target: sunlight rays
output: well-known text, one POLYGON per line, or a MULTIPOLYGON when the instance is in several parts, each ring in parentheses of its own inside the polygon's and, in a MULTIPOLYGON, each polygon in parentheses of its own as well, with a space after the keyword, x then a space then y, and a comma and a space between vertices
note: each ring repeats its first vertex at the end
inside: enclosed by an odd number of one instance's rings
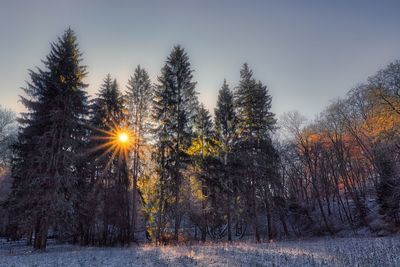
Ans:
POLYGON ((100 133, 100 135, 92 137, 91 139, 99 141, 97 145, 91 149, 91 153, 100 152, 102 153, 97 157, 97 160, 100 160, 105 157, 111 153, 111 155, 108 160, 106 167, 107 168, 117 155, 120 161, 127 160, 129 153, 130 149, 133 147, 135 140, 134 136, 132 132, 128 127, 124 126, 120 126, 113 122, 112 123, 113 126, 108 131, 101 129, 93 129, 100 133))

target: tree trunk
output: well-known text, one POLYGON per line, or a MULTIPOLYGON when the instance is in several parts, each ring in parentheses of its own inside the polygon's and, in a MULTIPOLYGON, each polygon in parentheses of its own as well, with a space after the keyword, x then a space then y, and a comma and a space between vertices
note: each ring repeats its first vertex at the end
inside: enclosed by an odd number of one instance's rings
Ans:
POLYGON ((327 229, 328 232, 332 235, 334 235, 334 233, 328 222, 327 217, 326 219, 326 215, 321 202, 319 194, 317 192, 316 196, 317 194, 317 200, 320 211, 323 218, 323 220, 327 229))
POLYGON ((137 144, 134 153, 134 157, 133 176, 133 182, 132 201, 132 238, 134 242, 135 240, 136 223, 137 217, 137 186, 139 167, 139 151, 138 153, 139 148, 137 144))
POLYGON ((27 246, 31 246, 32 245, 33 235, 33 230, 30 230, 29 234, 28 235, 27 242, 27 246))
POLYGON ((34 249, 37 250, 45 250, 46 248, 47 243, 48 227, 47 222, 45 218, 41 218, 40 220, 39 218, 35 231, 36 232, 35 234, 34 249))
POLYGON ((258 223, 258 219, 256 214, 254 214, 253 217, 253 227, 254 231, 255 239, 257 243, 260 243, 260 237, 258 223))
POLYGON ((267 223, 268 235, 268 239, 270 242, 273 238, 272 223, 272 216, 270 206, 269 200, 267 198, 265 202, 267 214, 267 223))
POLYGON ((284 214, 281 211, 280 213, 280 219, 282 223, 283 228, 286 236, 289 236, 289 233, 287 225, 284 214))
POLYGON ((230 242, 232 242, 231 224, 231 217, 230 202, 228 202, 228 206, 227 219, 227 226, 228 230, 227 228, 228 240, 230 242))
POLYGON ((252 221, 255 238, 256 242, 259 243, 260 243, 261 239, 260 238, 258 222, 257 209, 256 204, 256 200, 254 184, 252 186, 252 194, 251 198, 252 204, 252 221))
POLYGON ((204 225, 203 226, 201 229, 201 241, 204 242, 206 241, 207 231, 207 227, 208 226, 204 225))
MULTIPOLYGON (((180 223, 180 219, 179 212, 180 214, 179 207, 179 199, 180 201, 179 192, 179 186, 178 181, 177 182, 174 194, 175 194, 175 214, 174 231, 174 240, 177 241, 179 240, 179 233, 180 223)), ((176 179, 178 180, 178 178, 176 179)))

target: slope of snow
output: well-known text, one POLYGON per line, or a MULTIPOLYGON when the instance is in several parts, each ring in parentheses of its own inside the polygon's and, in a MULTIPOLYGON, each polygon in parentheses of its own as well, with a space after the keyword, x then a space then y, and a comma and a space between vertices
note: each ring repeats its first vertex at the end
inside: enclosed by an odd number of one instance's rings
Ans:
POLYGON ((0 266, 116 266, 243 266, 400 266, 400 237, 385 237, 383 238, 341 238, 289 241, 258 244, 244 242, 231 244, 224 243, 214 244, 157 247, 148 245, 134 246, 127 248, 95 248, 52 244, 45 253, 32 252, 30 248, 22 246, 16 246, 12 248, 4 246, 0 248, 0 266))

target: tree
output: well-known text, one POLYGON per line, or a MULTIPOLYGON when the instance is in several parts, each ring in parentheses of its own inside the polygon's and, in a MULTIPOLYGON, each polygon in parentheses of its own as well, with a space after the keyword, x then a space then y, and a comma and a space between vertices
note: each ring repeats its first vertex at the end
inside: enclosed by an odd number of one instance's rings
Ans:
POLYGON ((0 172, 4 168, 9 165, 11 157, 11 146, 16 140, 17 129, 16 124, 16 116, 14 112, 10 110, 0 107, 0 151, 2 152, 0 156, 0 172))
POLYGON ((388 113, 394 112, 400 115, 400 60, 396 60, 389 64, 386 68, 382 69, 375 75, 369 78, 368 80, 375 97, 380 100, 381 104, 387 108, 388 113))
POLYGON ((123 97, 119 91, 117 81, 112 79, 109 73, 105 79, 92 105, 91 125, 95 129, 92 134, 92 142, 91 146, 95 149, 95 153, 93 154, 94 178, 91 183, 95 188, 99 195, 99 199, 94 201, 101 203, 101 209, 102 213, 99 217, 103 224, 103 230, 101 244, 108 245, 118 242, 123 244, 129 242, 130 238, 130 217, 128 197, 129 187, 129 182, 126 163, 126 155, 117 140, 120 129, 123 129, 126 122, 124 111, 123 97), (113 229, 117 229, 117 233, 113 232, 113 229))
POLYGON ((235 106, 238 119, 237 133, 238 135, 238 141, 235 146, 236 165, 241 167, 240 187, 248 209, 248 216, 253 226, 256 241, 259 242, 260 238, 258 222, 258 199, 260 195, 258 188, 263 183, 265 179, 271 178, 271 174, 264 172, 269 169, 264 167, 266 160, 265 156, 274 151, 270 149, 271 145, 267 145, 270 141, 270 134, 274 127, 276 122, 275 115, 270 111, 272 98, 268 93, 267 87, 253 78, 253 73, 245 63, 240 72, 241 79, 235 93, 235 106))
MULTIPOLYGON (((187 54, 182 47, 176 45, 168 57, 159 77, 155 93, 155 99, 153 115, 154 119, 158 122, 156 129, 156 133, 158 145, 158 156, 163 174, 160 174, 163 180, 168 178, 172 179, 164 186, 170 187, 173 199, 172 203, 172 209, 174 224, 174 238, 177 242, 181 220, 183 216, 180 201, 180 189, 183 177, 181 172, 184 170, 187 159, 186 151, 191 143, 193 122, 195 117, 197 106, 197 98, 195 88, 196 83, 192 81, 193 77, 191 68, 187 54)), ((164 180, 160 182, 164 184, 164 180)))
POLYGON ((16 140, 17 135, 17 131, 16 116, 14 112, 8 109, 4 108, 0 106, 0 152, 1 150, 0 159, 0 215, 3 219, 0 223, 0 235, 5 233, 5 230, 8 222, 8 218, 6 210, 3 204, 7 199, 10 192, 10 187, 7 185, 11 183, 10 171, 10 167, 12 155, 12 145, 16 140))
POLYGON ((130 161, 133 179, 132 214, 132 228, 133 240, 135 231, 137 209, 136 205, 138 201, 137 194, 138 189, 137 186, 138 180, 140 175, 143 175, 144 169, 144 159, 146 151, 146 145, 148 141, 150 130, 150 116, 153 93, 153 89, 148 75, 145 69, 141 68, 139 64, 135 70, 133 78, 132 75, 128 82, 126 97, 129 126, 133 134, 134 140, 130 161))
POLYGON ((380 206, 380 212, 383 216, 385 220, 397 226, 400 224, 400 196, 399 192, 400 180, 397 174, 396 165, 393 159, 388 152, 391 148, 385 147, 377 151, 377 157, 376 157, 378 169, 380 175, 380 179, 379 183, 377 187, 377 201, 380 206))
POLYGON ((235 139, 236 133, 237 119, 235 111, 233 93, 230 89, 225 79, 219 93, 217 103, 214 113, 215 115, 215 126, 216 138, 219 142, 220 146, 220 153, 224 166, 224 175, 222 183, 224 184, 224 192, 226 196, 226 208, 228 236, 228 241, 232 241, 231 225, 232 215, 232 202, 235 190, 233 187, 234 183, 231 176, 228 173, 229 164, 228 159, 233 156, 231 154, 235 139))
POLYGON ((235 93, 235 104, 238 121, 238 137, 243 140, 254 140, 263 138, 269 135, 270 131, 272 131, 276 122, 275 115, 270 111, 271 107, 272 98, 268 93, 267 88, 261 82, 257 82, 253 77, 253 73, 245 62, 240 72, 241 79, 235 93))
POLYGON ((24 91, 28 97, 21 97, 22 102, 28 111, 19 120, 22 126, 18 137, 12 169, 14 179, 13 190, 11 196, 12 210, 18 213, 11 214, 17 220, 21 220, 20 224, 28 227, 24 230, 29 232, 31 227, 34 226, 35 236, 34 249, 45 249, 48 232, 50 228, 61 236, 67 236, 75 223, 75 212, 72 208, 76 199, 76 187, 78 180, 76 166, 80 159, 80 143, 85 137, 85 118, 87 114, 87 98, 85 90, 87 86, 83 81, 86 76, 86 67, 81 65, 82 55, 79 50, 75 34, 71 29, 67 29, 57 42, 51 44, 51 50, 44 63, 45 69, 39 68, 35 71, 30 71, 30 81, 24 91))
POLYGON ((194 137, 192 141, 192 145, 189 147, 188 152, 192 159, 195 176, 200 185, 201 191, 200 189, 201 195, 200 199, 201 205, 201 215, 196 216, 196 220, 195 224, 199 226, 201 233, 201 239, 204 243, 206 241, 207 229, 209 226, 209 213, 214 212, 215 214, 216 206, 216 192, 215 179, 213 179, 212 174, 208 172, 209 163, 211 158, 215 157, 215 147, 214 132, 212 120, 208 110, 201 104, 198 109, 194 124, 194 137), (207 201, 211 201, 208 204, 207 201))
POLYGON ((212 145, 214 141, 214 129, 212 120, 209 111, 205 108, 203 104, 200 104, 198 110, 194 123, 194 140, 191 142, 200 147, 197 150, 199 155, 203 158, 213 153, 213 147, 212 145))
POLYGON ((224 160, 224 164, 227 165, 228 156, 234 140, 236 132, 237 119, 235 111, 233 95, 232 91, 230 89, 225 79, 222 87, 219 91, 216 108, 214 112, 215 116, 215 127, 216 135, 217 139, 221 142, 222 156, 224 160))

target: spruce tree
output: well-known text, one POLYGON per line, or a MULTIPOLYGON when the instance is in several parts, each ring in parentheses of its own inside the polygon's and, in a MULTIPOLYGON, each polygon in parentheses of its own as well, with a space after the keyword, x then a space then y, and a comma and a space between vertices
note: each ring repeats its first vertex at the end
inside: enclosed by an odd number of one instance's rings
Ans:
POLYGON ((132 225, 132 234, 134 239, 136 224, 137 205, 138 200, 137 193, 138 190, 137 185, 139 177, 143 172, 144 168, 145 146, 148 141, 150 130, 150 116, 153 93, 153 88, 146 70, 140 67, 140 65, 135 69, 133 77, 132 75, 128 82, 126 97, 127 107, 127 112, 129 123, 129 127, 131 130, 134 138, 134 142, 131 153, 130 164, 132 179, 132 225))
POLYGON ((209 163, 212 162, 211 158, 215 157, 215 150, 214 129, 212 120, 209 112, 202 103, 198 109, 197 115, 195 119, 194 128, 194 136, 191 147, 189 149, 189 153, 192 158, 192 162, 194 166, 194 173, 200 184, 202 197, 201 200, 201 215, 195 216, 197 220, 195 224, 199 226, 201 233, 201 239, 204 243, 206 240, 207 230, 209 226, 209 214, 211 210, 215 208, 216 204, 215 197, 215 185, 208 171, 209 163), (212 201, 209 204, 208 201, 212 201))
POLYGON ((275 115, 270 111, 271 107, 272 98, 268 93, 267 87, 260 82, 257 82, 253 77, 253 72, 249 68, 247 63, 245 63, 240 72, 241 79, 235 93, 235 103, 238 120, 238 136, 243 140, 255 140, 267 137, 272 129, 273 130, 276 123, 275 115))
POLYGON ((235 192, 234 187, 233 177, 228 174, 229 163, 228 160, 231 156, 231 152, 234 144, 236 132, 237 120, 234 104, 233 92, 230 89, 225 79, 224 82, 219 92, 217 103, 214 113, 215 113, 215 121, 216 137, 220 145, 220 153, 223 163, 223 175, 221 183, 223 184, 223 191, 226 197, 225 202, 226 208, 228 241, 232 241, 231 225, 232 215, 232 208, 233 192, 235 192))
POLYGON ((45 249, 49 229, 56 230, 61 237, 70 234, 69 230, 74 224, 76 215, 73 208, 76 197, 78 179, 77 174, 77 164, 80 159, 80 145, 86 134, 87 97, 85 90, 87 86, 83 81, 86 76, 86 67, 81 65, 82 55, 79 50, 75 34, 71 29, 67 29, 57 42, 51 44, 51 51, 44 61, 44 69, 30 70, 30 80, 24 90, 26 95, 20 99, 28 111, 18 120, 22 125, 15 150, 15 157, 13 167, 14 184, 10 202, 13 210, 12 216, 25 226, 22 231, 28 233, 33 227, 35 234, 34 249, 45 249))
POLYGON ((118 87, 117 81, 112 79, 111 75, 107 73, 107 75, 103 82, 95 99, 93 100, 91 108, 91 125, 96 128, 106 131, 112 130, 113 128, 124 120, 123 107, 123 99, 118 87))
POLYGON ((179 231, 181 220, 183 215, 180 203, 180 190, 183 177, 182 172, 185 167, 185 161, 187 161, 187 156, 185 152, 190 145, 193 133, 192 129, 198 104, 195 88, 196 83, 192 81, 193 79, 193 71, 190 65, 188 56, 182 47, 176 45, 168 57, 163 68, 156 87, 153 117, 158 123, 156 132, 158 144, 159 160, 162 165, 163 179, 171 178, 169 182, 164 185, 170 189, 168 197, 172 199, 172 213, 174 228, 174 239, 178 240, 179 231))
POLYGON ((213 140, 214 136, 214 129, 212 120, 209 111, 205 108, 203 104, 200 104, 194 123, 194 138, 193 142, 199 147, 198 150, 199 155, 203 158, 213 153, 213 144, 215 141, 213 140))
POLYGON ((238 121, 237 131, 238 139, 235 146, 236 165, 241 167, 241 174, 238 178, 242 194, 248 208, 248 216, 253 228, 256 241, 260 242, 260 237, 258 221, 258 197, 260 194, 260 187, 265 183, 265 179, 269 178, 270 174, 266 172, 269 168, 264 167, 269 159, 274 157, 269 156, 275 150, 271 149, 270 133, 274 129, 276 121, 272 112, 270 111, 272 98, 268 93, 267 87, 253 78, 253 73, 245 63, 240 72, 241 79, 235 93, 235 105, 238 121))
POLYGON ((109 73, 104 80, 96 97, 93 101, 92 108, 91 124, 95 130, 92 132, 92 140, 91 147, 96 151, 93 155, 94 165, 96 191, 99 192, 97 198, 97 202, 101 205, 100 209, 102 213, 98 215, 98 220, 102 222, 103 226, 102 237, 99 242, 104 245, 110 245, 118 242, 122 243, 126 243, 130 240, 129 204, 128 200, 129 184, 125 155, 121 151, 118 144, 113 144, 117 131, 126 124, 126 120, 124 112, 124 100, 122 95, 119 90, 117 81, 112 79, 109 73), (111 231, 111 227, 118 229, 118 236, 114 237, 111 231))
POLYGON ((233 143, 235 139, 237 122, 237 118, 235 110, 233 93, 230 89, 225 79, 224 82, 219 92, 216 107, 214 111, 215 117, 215 125, 216 137, 220 143, 221 147, 221 153, 224 160, 224 164, 227 165, 228 155, 232 147, 233 143))

